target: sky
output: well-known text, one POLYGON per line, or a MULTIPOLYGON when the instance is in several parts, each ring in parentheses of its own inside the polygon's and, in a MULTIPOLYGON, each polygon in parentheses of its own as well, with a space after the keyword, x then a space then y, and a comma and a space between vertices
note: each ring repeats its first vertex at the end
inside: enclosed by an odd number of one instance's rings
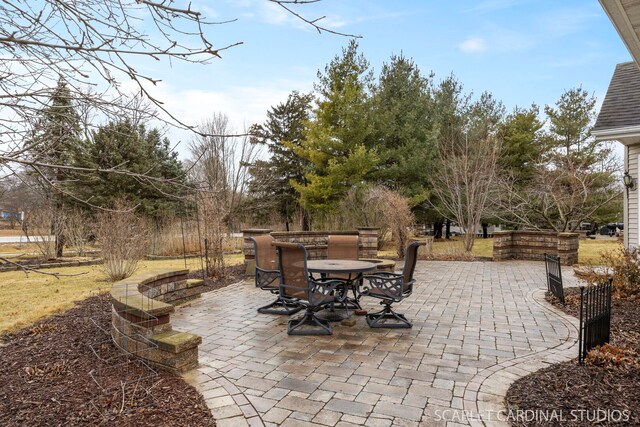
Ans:
MULTIPOLYGON (((419 0, 322 0, 313 4, 293 6, 295 11, 310 19, 326 16, 320 23, 331 30, 362 36, 359 40, 360 50, 369 61, 376 76, 392 54, 402 54, 413 59, 424 75, 434 72, 437 82, 453 73, 468 91, 477 95, 488 90, 510 110, 517 106, 527 107, 533 103, 542 106, 554 103, 566 89, 581 86, 597 97, 599 109, 616 64, 632 59, 597 0, 468 0, 453 1, 419 0)), ((264 121, 269 108, 285 101, 291 91, 311 91, 318 74, 348 44, 349 38, 326 33, 319 34, 315 29, 268 0, 194 0, 191 6, 213 21, 237 20, 230 23, 211 26, 205 30, 210 40, 219 47, 238 42, 243 44, 221 52, 222 57, 204 66, 176 63, 147 66, 163 80, 153 92, 164 101, 167 108, 187 122, 197 123, 217 112, 225 113, 236 130, 264 121)), ((190 135, 180 131, 168 131, 171 142, 184 141, 177 147, 182 158, 187 157, 187 145, 190 135)))

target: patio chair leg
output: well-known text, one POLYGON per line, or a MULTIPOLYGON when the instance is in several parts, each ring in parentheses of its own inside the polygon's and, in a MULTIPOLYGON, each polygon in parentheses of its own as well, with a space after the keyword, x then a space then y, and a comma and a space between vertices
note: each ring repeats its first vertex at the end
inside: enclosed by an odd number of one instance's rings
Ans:
POLYGON ((278 297, 276 300, 269 304, 264 306, 257 309, 258 312, 262 314, 288 315, 294 314, 300 311, 303 307, 297 304, 289 303, 285 301, 278 297))
POLYGON ((384 309, 378 312, 369 314, 366 317, 367 324, 372 328, 412 328, 412 323, 406 319, 405 315, 394 312, 391 308, 391 304, 382 302, 380 303, 385 305, 384 309))
POLYGON ((305 314, 299 318, 289 320, 287 333, 290 335, 332 335, 332 327, 329 322, 319 319, 311 309, 307 308, 305 314), (313 326, 318 328, 312 329, 302 329, 303 326, 313 326))

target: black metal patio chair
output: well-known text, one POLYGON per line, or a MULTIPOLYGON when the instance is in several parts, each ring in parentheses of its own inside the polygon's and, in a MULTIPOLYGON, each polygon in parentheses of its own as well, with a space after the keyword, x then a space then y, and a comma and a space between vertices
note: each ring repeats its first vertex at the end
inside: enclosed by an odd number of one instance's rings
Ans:
POLYGON ((344 281, 329 279, 315 279, 310 276, 307 267, 307 252, 303 244, 289 243, 275 242, 278 253, 280 276, 279 296, 286 302, 292 304, 298 304, 306 309, 304 315, 298 318, 289 320, 287 334, 292 335, 332 335, 332 328, 329 322, 318 318, 315 313, 320 310, 337 302, 342 302, 346 296, 346 286, 344 281))
POLYGON ((291 315, 300 311, 302 307, 294 303, 282 299, 279 294, 280 274, 278 266, 278 257, 275 246, 273 245, 274 239, 271 235, 262 235, 264 236, 249 237, 254 246, 255 260, 256 264, 255 273, 255 286, 276 295, 276 299, 273 302, 257 309, 258 312, 264 314, 291 315))
POLYGON ((411 328, 412 324, 404 315, 393 311, 391 307, 392 303, 401 301, 411 295, 415 281, 413 276, 417 259, 418 247, 426 244, 423 242, 414 242, 407 245, 404 268, 402 273, 380 272, 363 277, 369 282, 362 290, 361 295, 381 299, 380 304, 385 306, 380 312, 368 314, 366 318, 368 325, 373 328, 411 328))
MULTIPOLYGON (((327 241, 327 259, 336 260, 336 259, 345 260, 359 260, 359 236, 355 235, 329 235, 327 241)), ((353 298, 347 298, 345 301, 345 307, 348 311, 348 308, 360 310, 362 309, 359 303, 359 297, 358 292, 362 279, 361 275, 349 274, 333 274, 326 276, 332 279, 340 279, 346 282, 348 290, 352 290, 353 298)))

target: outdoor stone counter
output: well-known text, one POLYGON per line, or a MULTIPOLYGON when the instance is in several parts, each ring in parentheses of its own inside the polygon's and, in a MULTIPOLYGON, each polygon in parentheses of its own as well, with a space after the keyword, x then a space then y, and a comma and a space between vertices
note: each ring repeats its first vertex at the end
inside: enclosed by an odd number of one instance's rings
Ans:
POLYGON ((149 362, 160 368, 182 373, 198 366, 198 346, 201 342, 201 337, 189 333, 173 331, 170 322, 170 316, 174 311, 174 305, 196 298, 204 291, 203 280, 187 279, 188 270, 159 270, 157 271, 133 276, 114 284, 111 289, 112 309, 112 323, 111 332, 114 343, 123 350, 149 362))
POLYGON ((562 264, 567 265, 572 265, 578 262, 579 235, 576 233, 558 233, 550 231, 524 231, 515 230, 511 231, 500 231, 494 232, 493 239, 493 258, 497 261, 514 259, 527 260, 544 260, 544 253, 559 256, 562 264))

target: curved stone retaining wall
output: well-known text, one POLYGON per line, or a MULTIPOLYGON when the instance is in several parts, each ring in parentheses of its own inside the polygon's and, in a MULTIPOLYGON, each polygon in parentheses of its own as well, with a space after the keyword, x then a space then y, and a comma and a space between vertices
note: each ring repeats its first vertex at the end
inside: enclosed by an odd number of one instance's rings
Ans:
POLYGON ((559 256, 562 264, 567 265, 572 265, 578 262, 579 235, 576 233, 559 233, 548 231, 524 231, 514 230, 512 231, 500 231, 494 232, 493 239, 493 257, 496 261, 513 259, 530 260, 543 260, 545 252, 549 254, 559 256))
POLYGON ((173 331, 169 317, 174 311, 174 305, 196 298, 204 291, 203 280, 187 279, 188 270, 160 270, 134 276, 114 284, 111 289, 112 309, 112 323, 111 332, 114 343, 123 350, 151 363, 158 367, 180 373, 193 369, 198 365, 198 346, 201 342, 201 337, 189 333, 173 331))

